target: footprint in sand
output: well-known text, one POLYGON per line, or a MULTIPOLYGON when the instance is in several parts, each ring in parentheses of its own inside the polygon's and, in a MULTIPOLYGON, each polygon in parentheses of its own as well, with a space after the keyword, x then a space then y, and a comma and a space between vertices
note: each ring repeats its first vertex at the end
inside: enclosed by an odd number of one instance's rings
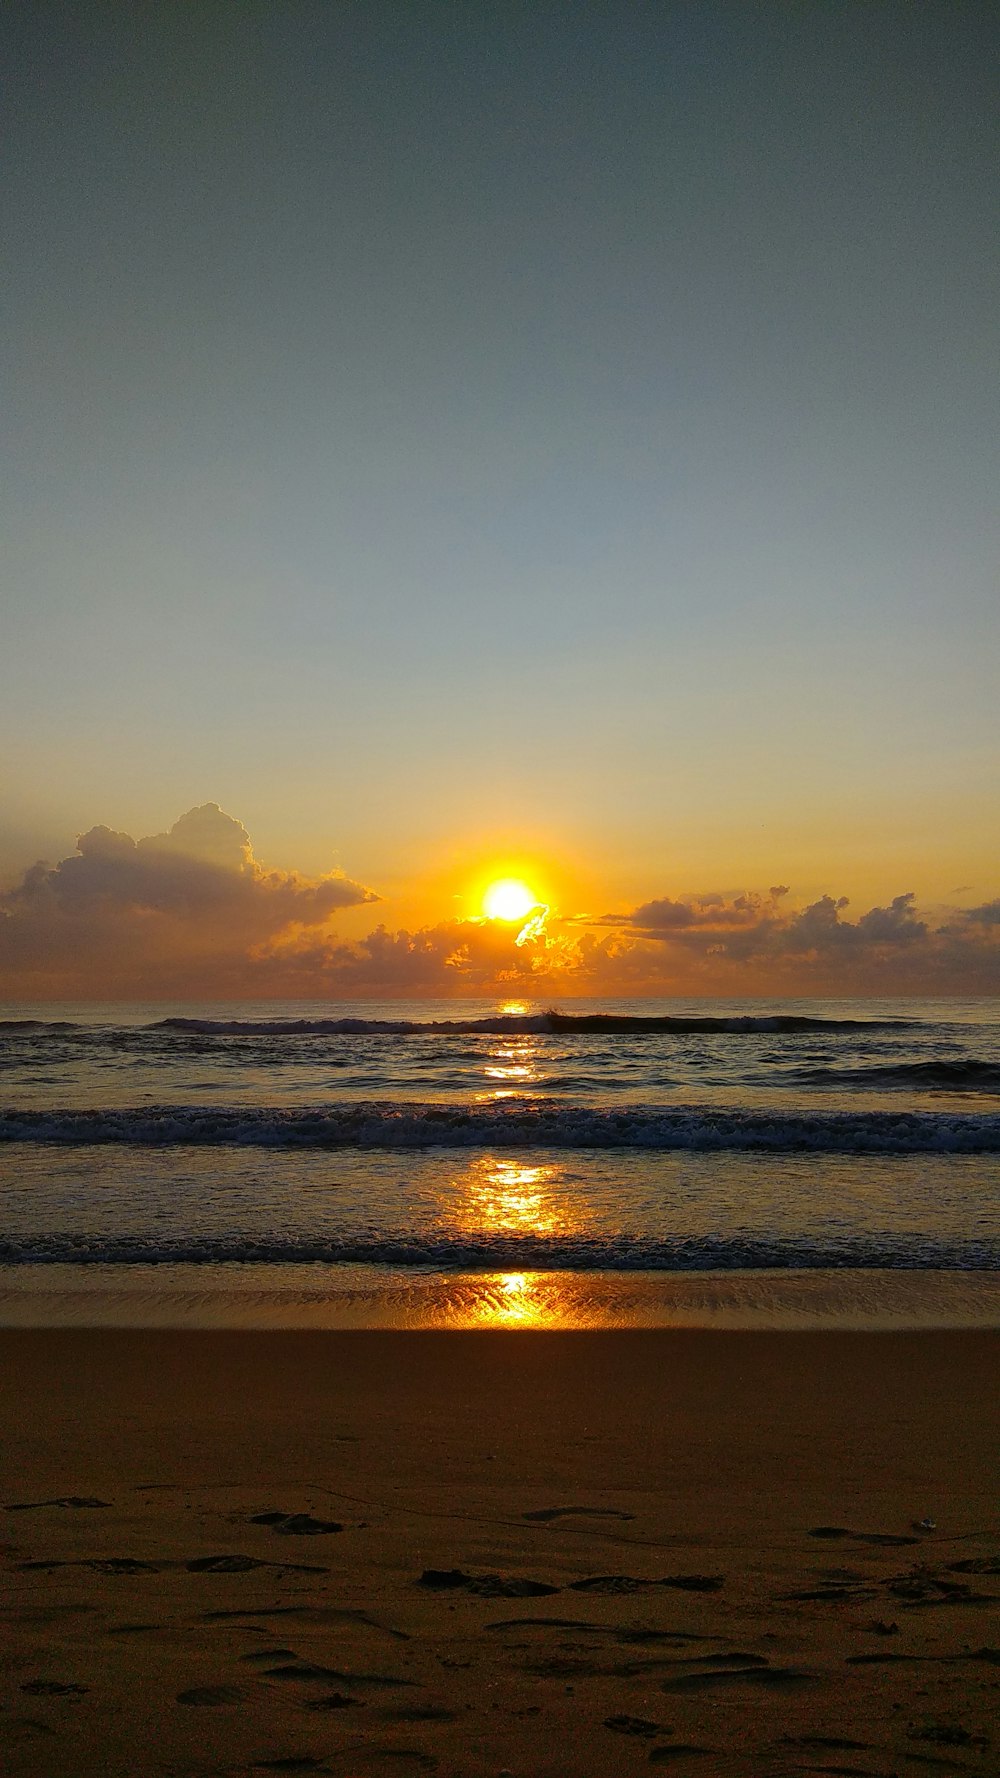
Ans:
POLYGON ((987 1736, 974 1733, 958 1723, 934 1720, 919 1728, 913 1727, 909 1730, 909 1739, 947 1746, 985 1748, 989 1743, 987 1736))
POLYGON ((16 1564, 18 1572, 49 1571, 70 1566, 84 1567, 99 1573, 131 1575, 160 1573, 162 1565, 125 1557, 83 1559, 76 1561, 65 1559, 38 1559, 16 1564))
POLYGON ((378 1714, 383 1721, 405 1723, 450 1723, 460 1720, 460 1713, 442 1706, 424 1705, 407 1706, 403 1705, 381 1710, 378 1714))
POLYGON ((626 1575, 607 1575, 586 1577, 570 1584, 570 1590, 608 1595, 629 1593, 651 1587, 665 1587, 694 1592, 716 1592, 723 1587, 725 1576, 693 1574, 679 1574, 651 1579, 641 1579, 626 1575))
POLYGON ((269 1527, 279 1534, 301 1536, 329 1535, 343 1531, 344 1527, 341 1522, 321 1520, 304 1513, 289 1514, 282 1511, 268 1511, 251 1517, 250 1523, 269 1527))
POLYGON ((620 1734, 643 1738, 651 1738, 670 1731, 653 1721, 625 1714, 621 1714, 604 1719, 604 1726, 620 1734))
POLYGON ((39 1501, 12 1503, 6 1504, 5 1511, 14 1512, 52 1507, 60 1508, 87 1509, 108 1508, 112 1504, 96 1497, 66 1496, 39 1501))
POLYGON ((311 1683, 317 1681, 325 1683, 336 1682, 377 1687, 411 1687, 419 1682, 403 1675, 372 1672, 347 1672, 312 1663, 298 1661, 265 1669, 264 1677, 283 1681, 311 1683))
POLYGON ((785 1744, 792 1746, 837 1751, 868 1751, 872 1749, 873 1744, 836 1736, 808 1735, 797 1737, 783 1737, 785 1744))
POLYGON ((242 1693, 235 1688, 223 1686, 190 1688, 176 1695, 176 1702, 186 1706, 194 1706, 217 1707, 237 1704, 242 1701, 242 1693))
POLYGON ((326 1769, 341 1769, 341 1761, 346 1762, 345 1778, 354 1778, 363 1771, 382 1772, 389 1761, 403 1774, 408 1768, 420 1771, 434 1771, 440 1763, 435 1756, 418 1749, 373 1745, 367 1747, 344 1749, 329 1756, 326 1769))
POLYGON ((882 1547, 901 1547, 922 1542, 921 1538, 909 1535, 882 1533, 865 1533, 838 1526, 820 1526, 811 1529, 808 1534, 812 1537, 832 1540, 849 1538, 855 1541, 882 1547))
POLYGON ((629 1512, 605 1508, 581 1506, 564 1506, 524 1512, 522 1516, 525 1521, 544 1523, 571 1516, 582 1516, 612 1519, 625 1522, 634 1520, 635 1515, 629 1512))
POLYGON ((79 1564, 99 1573, 115 1575, 157 1574, 161 1572, 162 1564, 126 1557, 110 1557, 89 1559, 79 1564))
POLYGON ((878 1597, 875 1587, 848 1583, 846 1584, 827 1584, 811 1589, 798 1589, 789 1593, 775 1596, 778 1603, 791 1602, 829 1602, 834 1603, 846 1601, 860 1602, 878 1597))
POLYGON ((33 1740, 37 1737, 57 1738, 58 1731, 43 1720, 24 1716, 5 1719, 5 1740, 11 1744, 33 1740))
POLYGON ((304 1772, 317 1770, 323 1766, 325 1762, 315 1756, 303 1755, 289 1755, 256 1761, 252 1769, 282 1772, 304 1772))
POLYGON ((244 1572, 273 1565, 263 1560, 242 1555, 215 1555, 190 1560, 184 1565, 189 1573, 231 1573, 244 1572))
POLYGON ((20 1687, 21 1692, 34 1696, 57 1696, 80 1695, 84 1694, 90 1689, 86 1686, 71 1682, 60 1682, 39 1679, 23 1683, 20 1687))
POLYGON ((716 1753, 715 1749, 695 1744, 679 1743, 653 1747, 649 1754, 649 1763, 662 1764, 692 1756, 706 1756, 716 1753))
MULTIPOLYGON (((754 1664, 720 1668, 711 1671, 681 1675, 662 1681, 660 1689, 670 1693, 690 1693, 732 1686, 749 1685, 779 1690, 791 1690, 813 1682, 816 1675, 794 1668, 772 1668, 767 1665, 754 1664)), ((754 1657, 755 1664, 761 1657, 754 1657)))
POLYGON ((557 1593, 561 1590, 555 1585, 530 1579, 492 1574, 473 1576, 459 1569, 442 1570, 425 1569, 416 1584, 432 1590, 462 1590, 474 1596, 488 1598, 540 1597, 557 1593))

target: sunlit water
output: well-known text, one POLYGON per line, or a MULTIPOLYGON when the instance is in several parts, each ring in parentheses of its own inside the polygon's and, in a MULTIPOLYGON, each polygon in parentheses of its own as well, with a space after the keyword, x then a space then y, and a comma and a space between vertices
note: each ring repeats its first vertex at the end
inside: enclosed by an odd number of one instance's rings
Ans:
POLYGON ((530 1007, 501 1003, 5 1008, 0 1021, 0 1319, 192 1320, 236 1324, 564 1326, 722 1322, 728 1325, 953 1325, 999 1321, 995 1272, 1000 1254, 1000 1004, 994 1001, 736 1002, 571 1002, 555 1020, 530 1007))

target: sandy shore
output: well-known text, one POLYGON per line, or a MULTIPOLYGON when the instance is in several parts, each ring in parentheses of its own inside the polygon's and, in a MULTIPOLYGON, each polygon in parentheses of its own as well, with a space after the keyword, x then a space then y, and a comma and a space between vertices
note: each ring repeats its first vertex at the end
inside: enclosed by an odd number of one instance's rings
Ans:
POLYGON ((996 1482, 1000 1435, 1000 1333, 873 1334, 646 1331, 603 1333, 144 1332, 63 1330, 0 1332, 3 1605, 0 1728, 7 1770, 37 1778, 290 1772, 549 1778, 669 1770, 705 1774, 996 1772, 1000 1769, 1000 1526, 996 1482))

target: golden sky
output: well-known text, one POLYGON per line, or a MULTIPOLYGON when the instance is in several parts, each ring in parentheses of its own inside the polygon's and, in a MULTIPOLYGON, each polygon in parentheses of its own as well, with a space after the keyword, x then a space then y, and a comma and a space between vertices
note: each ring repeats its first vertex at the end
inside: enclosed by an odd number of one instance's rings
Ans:
POLYGON ((80 837, 75 851, 54 865, 36 863, 0 900, 0 980, 7 1000, 148 999, 522 997, 528 999, 659 995, 766 996, 995 993, 1000 991, 1000 897, 975 902, 967 891, 930 910, 906 889, 870 907, 827 892, 806 902, 785 883, 683 894, 657 891, 626 907, 582 900, 571 872, 527 851, 486 854, 462 871, 423 923, 399 924, 398 909, 378 891, 338 870, 315 876, 259 863, 245 825, 212 802, 191 809, 160 834, 138 838, 98 825, 80 837))
POLYGON ((699 5, 443 6, 425 0, 130 8, 80 4, 0 13, 9 141, 3 201, 8 380, 0 423, 3 580, 0 622, 0 993, 472 993, 523 978, 532 993, 756 991, 995 984, 990 917, 998 883, 997 304, 996 7, 970 4, 699 5), (548 911, 527 942, 481 913, 485 883, 520 876, 548 911), (255 857, 184 852, 209 798, 247 825, 255 857))

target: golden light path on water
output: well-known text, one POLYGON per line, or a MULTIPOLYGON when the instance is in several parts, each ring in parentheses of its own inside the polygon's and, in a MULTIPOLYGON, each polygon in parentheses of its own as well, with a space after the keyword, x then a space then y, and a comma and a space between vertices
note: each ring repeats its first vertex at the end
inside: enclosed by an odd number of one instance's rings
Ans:
POLYGON ((450 1204, 442 1206, 442 1223, 452 1232, 474 1237, 507 1233, 514 1236, 552 1236, 580 1234, 589 1220, 582 1206, 574 1200, 560 1180, 561 1169, 552 1164, 523 1162, 511 1157, 485 1155, 466 1165, 455 1183, 455 1195, 450 1204))
POLYGON ((492 1083, 487 1090, 475 1095, 479 1103, 487 1103, 515 1097, 543 1084, 544 1076, 542 1067, 543 1049, 538 1039, 526 1035, 497 1040, 490 1045, 485 1058, 483 1071, 486 1081, 492 1083))
MULTIPOLYGON (((589 1220, 584 1205, 568 1190, 558 1165, 523 1161, 509 1156, 485 1155, 464 1168, 451 1214, 451 1227, 473 1238, 485 1234, 548 1237, 581 1233, 589 1220)), ((590 1317, 581 1311, 578 1288, 572 1274, 517 1272, 492 1272, 462 1282, 455 1306, 462 1321, 471 1327, 563 1327, 585 1325, 590 1317)))
MULTIPOLYGON (((579 1232, 587 1220, 579 1203, 557 1187, 558 1173, 556 1166, 488 1155, 473 1162, 467 1172, 453 1225, 471 1235, 484 1232, 547 1236, 579 1232)), ((581 1308, 574 1279, 550 1273, 509 1272, 487 1274, 462 1282, 453 1311, 461 1325, 485 1328, 564 1328, 590 1324, 591 1316, 581 1308)), ((542 1084, 542 1045, 529 1035, 500 1040, 490 1046, 483 1070, 490 1087, 477 1096, 482 1103, 514 1099, 542 1084)), ((524 1016, 531 1009, 525 1000, 508 1000, 500 1010, 509 1016, 524 1016)))

